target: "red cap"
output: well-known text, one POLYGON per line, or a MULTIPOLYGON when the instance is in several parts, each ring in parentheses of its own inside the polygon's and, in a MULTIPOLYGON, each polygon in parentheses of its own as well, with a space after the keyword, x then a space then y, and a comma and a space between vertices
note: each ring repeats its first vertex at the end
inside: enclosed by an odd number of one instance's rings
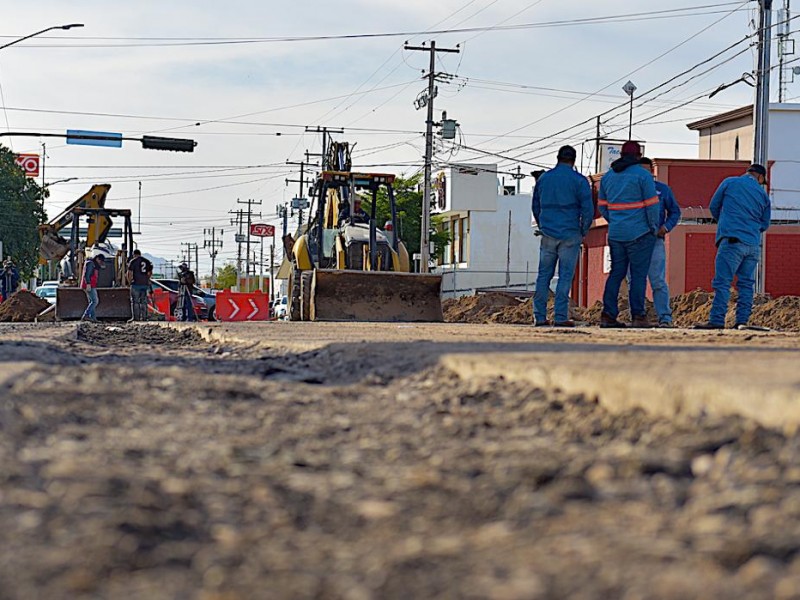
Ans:
POLYGON ((621 153, 623 155, 630 155, 641 156, 642 152, 641 147, 638 142, 630 140, 622 144, 621 153))
POLYGON ((384 226, 384 231, 391 231, 393 230, 393 226, 391 221, 387 221, 384 226))

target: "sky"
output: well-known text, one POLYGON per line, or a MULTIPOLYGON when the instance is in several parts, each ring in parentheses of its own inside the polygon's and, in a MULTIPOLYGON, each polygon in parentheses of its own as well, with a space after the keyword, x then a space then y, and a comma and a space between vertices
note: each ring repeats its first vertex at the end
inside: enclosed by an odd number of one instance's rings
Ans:
MULTIPOLYGON (((83 28, 53 31, 0 50, 0 131, 58 133, 73 129, 190 138, 198 142, 193 154, 145 150, 137 141, 126 141, 121 149, 66 145, 62 139, 26 137, 1 140, 16 152, 41 152, 46 143, 44 181, 52 194, 45 205, 51 218, 96 183, 111 183, 108 206, 133 209, 139 248, 157 256, 178 260, 187 242, 200 244, 200 273, 209 272, 210 258, 203 246, 205 229, 224 230, 218 265, 236 258, 231 212, 249 198, 260 203, 256 220, 280 225, 276 207, 298 194, 298 167, 285 164, 321 150, 321 136, 306 128, 344 128, 332 137, 354 144, 354 168, 410 175, 422 169, 425 111, 415 109, 414 100, 425 87, 429 53, 403 50, 405 41, 415 45, 435 40, 438 47, 459 48, 460 52, 437 54, 436 71, 442 73, 435 102, 436 118, 443 110, 460 125, 457 143, 439 142, 435 159, 438 166, 453 162, 497 163, 502 177, 553 164, 557 147, 568 142, 580 148, 585 172, 593 161, 595 118, 602 113, 602 135, 626 139, 628 115, 623 84, 630 79, 635 85, 633 138, 645 141, 648 155, 655 158, 696 157, 696 136, 685 123, 751 103, 754 90, 740 81, 709 99, 710 92, 752 70, 756 51, 745 38, 754 33, 757 1, 649 0, 623 6, 609 0, 402 0, 191 1, 41 0, 34 11, 23 3, 4 5, 0 45, 50 26, 82 22, 83 28)), ((787 97, 800 96, 800 81, 788 84, 787 97)), ((530 190, 532 178, 524 179, 521 189, 530 190)))

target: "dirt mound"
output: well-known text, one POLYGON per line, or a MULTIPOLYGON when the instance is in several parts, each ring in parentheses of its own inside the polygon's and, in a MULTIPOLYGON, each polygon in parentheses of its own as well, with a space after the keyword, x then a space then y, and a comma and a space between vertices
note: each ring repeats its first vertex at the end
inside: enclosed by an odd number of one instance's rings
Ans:
POLYGON ((78 329, 77 336, 79 340, 98 346, 110 347, 117 346, 133 346, 142 345, 152 347, 180 347, 191 346, 202 343, 202 337, 193 329, 180 329, 166 328, 155 325, 123 324, 113 325, 81 323, 78 329))
POLYGON ((49 303, 26 290, 21 290, 11 295, 5 302, 0 303, 0 322, 33 322, 38 314, 49 307, 49 303))
POLYGON ((500 312, 507 308, 517 308, 521 302, 512 296, 501 293, 489 293, 471 296, 466 296, 456 299, 445 300, 443 304, 444 319, 448 322, 483 323, 490 322, 489 318, 496 313, 500 312))

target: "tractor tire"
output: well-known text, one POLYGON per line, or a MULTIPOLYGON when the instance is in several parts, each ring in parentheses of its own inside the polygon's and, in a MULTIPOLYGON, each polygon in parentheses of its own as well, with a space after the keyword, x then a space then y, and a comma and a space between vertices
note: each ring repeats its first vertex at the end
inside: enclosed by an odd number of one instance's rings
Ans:
POLYGON ((301 273, 300 279, 301 317, 301 321, 310 321, 311 319, 310 311, 311 295, 311 290, 314 274, 313 270, 308 270, 301 273))
POLYGON ((289 279, 289 285, 290 297, 288 302, 289 304, 287 312, 288 320, 293 321, 298 321, 302 320, 301 309, 301 277, 302 271, 295 266, 293 266, 289 279))

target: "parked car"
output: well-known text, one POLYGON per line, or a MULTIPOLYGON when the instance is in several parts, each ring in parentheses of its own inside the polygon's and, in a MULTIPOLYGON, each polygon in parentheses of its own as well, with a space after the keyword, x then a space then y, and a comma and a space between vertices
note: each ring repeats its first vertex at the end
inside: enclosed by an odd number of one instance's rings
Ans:
POLYGON ((276 319, 288 319, 287 309, 288 311, 288 297, 285 295, 278 300, 276 302, 273 313, 276 319))
MULTIPOLYGON (((197 296, 203 299, 207 308, 209 320, 216 320, 216 296, 212 293, 196 286, 194 286, 192 291, 193 295, 197 296)), ((176 279, 156 279, 158 280, 153 280, 168 288, 173 292, 177 293, 180 287, 180 282, 176 279)))
MULTIPOLYGON (((171 314, 175 315, 177 306, 178 290, 174 290, 160 282, 163 280, 150 280, 154 289, 160 289, 168 293, 169 297, 171 314)), ((204 299, 197 295, 193 295, 192 300, 195 313, 200 320, 208 319, 209 309, 204 299)))
POLYGON ((46 300, 49 304, 55 304, 56 300, 57 286, 43 285, 38 287, 34 290, 34 294, 39 297, 46 300))
POLYGON ((58 287, 59 283, 57 280, 49 280, 47 281, 43 281, 41 285, 38 287, 58 287))

